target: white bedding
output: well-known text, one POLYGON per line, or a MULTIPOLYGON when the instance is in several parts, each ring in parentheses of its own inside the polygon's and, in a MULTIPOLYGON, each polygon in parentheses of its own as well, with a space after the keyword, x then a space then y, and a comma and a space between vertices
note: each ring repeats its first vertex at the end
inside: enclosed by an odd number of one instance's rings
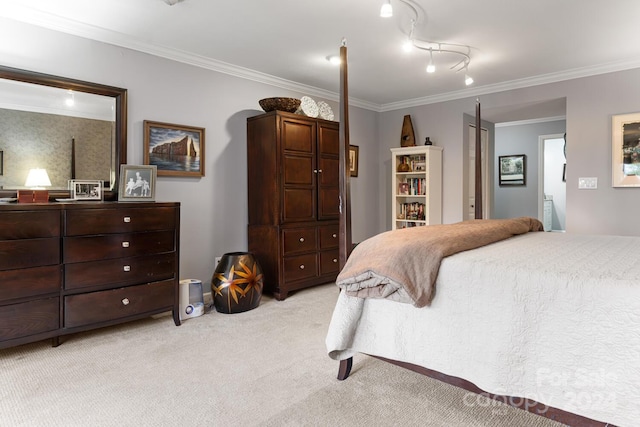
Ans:
POLYGON ((468 380, 487 392, 529 398, 553 407, 621 426, 637 426, 640 422, 640 237, 570 235, 566 233, 529 233, 445 258, 436 282, 436 294, 431 306, 422 308, 382 299, 361 299, 340 294, 326 338, 328 354, 336 360, 345 359, 358 352, 408 362, 468 380))

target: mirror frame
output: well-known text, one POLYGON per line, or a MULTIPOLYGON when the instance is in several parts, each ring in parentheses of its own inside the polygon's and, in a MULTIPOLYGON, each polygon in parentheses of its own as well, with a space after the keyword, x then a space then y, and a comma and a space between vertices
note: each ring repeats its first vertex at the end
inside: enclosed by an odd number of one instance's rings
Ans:
MULTIPOLYGON (((0 65, 0 78, 75 91, 113 97, 115 101, 115 145, 116 162, 114 174, 115 178, 111 188, 104 195, 104 200, 117 200, 117 195, 120 165, 127 163, 127 89, 110 86, 36 72, 4 66, 0 65)), ((68 197, 70 192, 61 190, 49 190, 50 197, 68 197)), ((18 190, 2 189, 0 193, 3 197, 14 197, 18 190)))

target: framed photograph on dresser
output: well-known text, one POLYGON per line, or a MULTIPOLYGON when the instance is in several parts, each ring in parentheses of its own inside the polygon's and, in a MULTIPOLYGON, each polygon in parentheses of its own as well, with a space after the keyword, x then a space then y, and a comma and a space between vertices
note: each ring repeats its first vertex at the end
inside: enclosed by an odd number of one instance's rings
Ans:
POLYGON ((131 165, 125 164, 121 166, 120 173, 118 199, 120 201, 155 201, 155 192, 157 172, 157 167, 154 165, 131 165))
POLYGON ((103 200, 103 182, 98 180, 70 180, 69 183, 70 198, 76 200, 99 201, 103 200))

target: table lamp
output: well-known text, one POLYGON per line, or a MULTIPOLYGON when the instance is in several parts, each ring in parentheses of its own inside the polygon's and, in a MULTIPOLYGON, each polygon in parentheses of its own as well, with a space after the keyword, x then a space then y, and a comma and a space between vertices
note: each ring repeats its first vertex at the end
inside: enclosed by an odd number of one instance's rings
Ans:
POLYGON ((18 190, 18 199, 20 203, 48 203, 48 191, 44 188, 51 186, 51 182, 45 169, 36 168, 30 170, 25 183, 25 187, 29 187, 31 190, 18 190))

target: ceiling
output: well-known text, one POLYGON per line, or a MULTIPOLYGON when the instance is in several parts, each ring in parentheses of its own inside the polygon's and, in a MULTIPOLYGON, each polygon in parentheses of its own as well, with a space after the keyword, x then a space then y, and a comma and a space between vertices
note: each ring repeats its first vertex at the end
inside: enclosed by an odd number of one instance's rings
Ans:
POLYGON ((352 105, 382 111, 586 76, 608 72, 640 67, 640 45, 637 41, 640 0, 537 0, 533 1, 475 0, 406 0, 419 12, 414 35, 420 39, 471 46, 468 73, 476 82, 471 86, 464 86, 464 72, 447 69, 458 61, 450 55, 433 55, 437 70, 433 75, 425 72, 430 54, 416 49, 407 54, 400 46, 408 37, 412 12, 402 0, 391 0, 394 10, 393 18, 380 18, 379 13, 383 0, 323 0, 319 1, 289 0, 182 0, 171 6, 160 0, 0 0, 0 16, 146 52, 316 96, 335 99, 339 90, 339 68, 326 61, 327 56, 338 54, 343 37, 348 48, 349 90, 352 105))

